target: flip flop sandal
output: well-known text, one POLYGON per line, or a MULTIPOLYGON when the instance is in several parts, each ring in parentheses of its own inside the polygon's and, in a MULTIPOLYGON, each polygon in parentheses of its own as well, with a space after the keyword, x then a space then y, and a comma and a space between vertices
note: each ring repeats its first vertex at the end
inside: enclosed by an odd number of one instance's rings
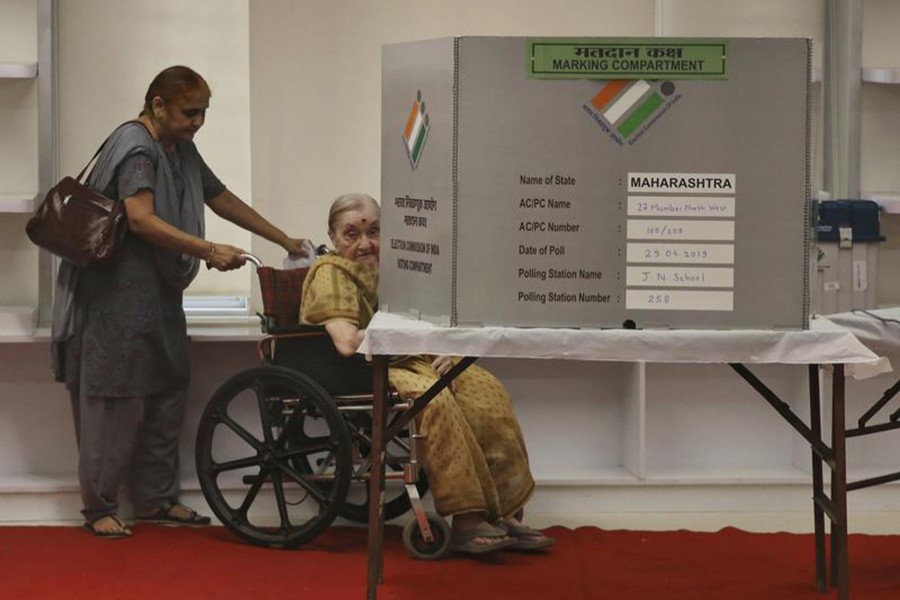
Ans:
POLYGON ((212 523, 210 517, 202 516, 192 509, 178 503, 170 501, 166 501, 159 508, 155 514, 136 517, 136 522, 158 524, 167 526, 202 527, 208 526, 212 523), (188 517, 183 517, 171 514, 171 510, 177 506, 181 506, 188 510, 188 517))
POLYGON ((504 523, 506 529, 510 537, 514 542, 513 548, 517 550, 530 551, 536 551, 548 548, 555 544, 555 539, 546 536, 539 530, 521 524, 515 525, 504 523))
POLYGON ((474 527, 453 535, 451 541, 449 548, 452 551, 470 554, 482 554, 515 546, 516 540, 507 537, 507 533, 501 529, 493 526, 487 523, 482 523, 474 527), (506 539, 499 539, 490 543, 481 543, 474 541, 478 538, 508 538, 506 539))
POLYGON ((92 521, 83 524, 82 529, 95 537, 103 539, 124 539, 132 536, 134 532, 116 515, 105 515, 92 521), (121 528, 117 530, 99 530, 95 528, 95 524, 102 519, 109 517, 121 528))

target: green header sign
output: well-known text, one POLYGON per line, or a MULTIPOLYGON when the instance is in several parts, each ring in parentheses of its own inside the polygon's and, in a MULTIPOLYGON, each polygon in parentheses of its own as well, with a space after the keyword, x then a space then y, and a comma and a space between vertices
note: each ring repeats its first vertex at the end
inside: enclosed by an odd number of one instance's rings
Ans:
POLYGON ((723 39, 693 38, 529 38, 527 45, 527 69, 529 78, 548 79, 727 79, 728 41, 723 39))

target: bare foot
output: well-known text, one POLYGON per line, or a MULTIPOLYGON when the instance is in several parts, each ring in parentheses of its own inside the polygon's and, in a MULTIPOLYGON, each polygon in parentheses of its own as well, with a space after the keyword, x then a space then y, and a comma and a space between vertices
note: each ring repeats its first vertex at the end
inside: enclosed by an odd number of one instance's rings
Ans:
POLYGON ((98 537, 105 538, 122 538, 132 536, 132 530, 116 515, 106 515, 90 523, 86 523, 84 527, 87 531, 98 537))
POLYGON ((168 510, 166 514, 171 517, 178 519, 190 519, 194 511, 179 503, 176 503, 168 510))

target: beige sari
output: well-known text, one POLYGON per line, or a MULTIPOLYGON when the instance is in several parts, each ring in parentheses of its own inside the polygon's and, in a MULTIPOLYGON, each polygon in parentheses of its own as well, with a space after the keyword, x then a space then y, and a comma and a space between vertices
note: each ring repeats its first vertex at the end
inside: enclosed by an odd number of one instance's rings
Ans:
MULTIPOLYGON (((476 511, 484 514, 489 521, 512 515, 526 503, 534 488, 523 437, 507 393, 500 382, 485 369, 472 364, 455 381, 454 391, 445 389, 433 399, 417 419, 427 474, 436 509, 440 514, 447 515, 476 511)), ((317 261, 311 269, 304 283, 300 319, 304 324, 323 324, 336 319, 346 320, 361 328, 367 327, 377 305, 377 270, 331 254, 317 261)), ((414 398, 429 388, 439 377, 431 365, 432 356, 412 356, 393 362, 389 370, 389 382, 405 398, 414 398)))

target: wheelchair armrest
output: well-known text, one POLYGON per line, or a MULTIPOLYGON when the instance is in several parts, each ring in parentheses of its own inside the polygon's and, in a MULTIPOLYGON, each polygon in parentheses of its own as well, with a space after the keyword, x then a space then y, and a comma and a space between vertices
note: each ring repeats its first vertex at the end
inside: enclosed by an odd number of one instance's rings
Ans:
POLYGON ((324 325, 297 325, 275 326, 263 329, 266 334, 257 344, 257 352, 260 359, 263 363, 269 363, 273 358, 274 343, 281 340, 288 344, 292 340, 308 339, 312 343, 321 344, 325 339, 331 344, 330 337, 324 325))
POLYGON ((274 336, 289 334, 313 334, 328 335, 324 325, 306 325, 296 324, 298 325, 274 326, 267 327, 267 333, 274 336))

